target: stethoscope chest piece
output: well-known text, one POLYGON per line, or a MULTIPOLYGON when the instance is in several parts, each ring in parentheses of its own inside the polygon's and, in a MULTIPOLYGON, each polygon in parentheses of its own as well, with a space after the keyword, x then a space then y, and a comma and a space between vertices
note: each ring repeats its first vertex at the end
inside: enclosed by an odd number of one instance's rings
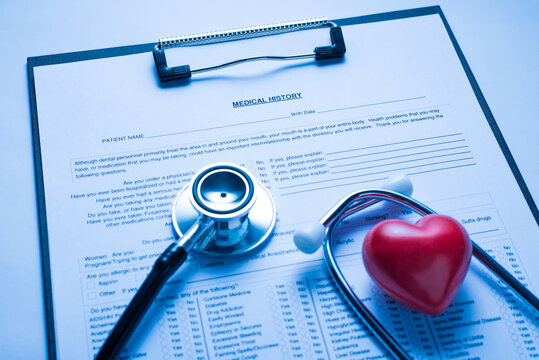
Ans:
POLYGON ((195 245, 196 250, 205 253, 218 256, 243 254, 262 244, 271 235, 276 219, 276 210, 274 201, 268 190, 250 174, 248 170, 235 164, 227 163, 217 163, 202 169, 194 176, 192 181, 181 190, 174 201, 172 213, 173 226, 176 238, 182 237, 194 223, 202 217, 215 221, 215 235, 202 242, 195 245))

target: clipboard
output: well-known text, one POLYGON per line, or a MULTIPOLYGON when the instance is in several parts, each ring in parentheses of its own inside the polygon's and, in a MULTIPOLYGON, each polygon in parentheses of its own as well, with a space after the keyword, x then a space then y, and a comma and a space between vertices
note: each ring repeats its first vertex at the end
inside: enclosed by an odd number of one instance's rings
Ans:
MULTIPOLYGON (((49 240, 47 228, 47 213, 45 203, 45 193, 43 177, 41 140, 40 139, 38 113, 34 72, 37 67, 114 57, 120 57, 143 53, 153 53, 157 67, 156 76, 160 74, 162 79, 168 80, 167 73, 175 73, 170 79, 175 80, 188 78, 192 73, 188 67, 182 67, 179 72, 168 68, 164 54, 164 42, 159 43, 150 43, 87 51, 34 57, 27 58, 27 63, 33 136, 36 184, 38 203, 43 279, 49 358, 53 359, 57 358, 56 347, 56 333, 51 284, 51 274, 49 260, 49 240)), ((440 7, 429 7, 370 15, 332 20, 331 23, 346 30, 346 26, 402 19, 436 14, 440 16, 475 95, 489 126, 499 145, 535 220, 539 225, 539 212, 490 110, 482 93, 440 7)))

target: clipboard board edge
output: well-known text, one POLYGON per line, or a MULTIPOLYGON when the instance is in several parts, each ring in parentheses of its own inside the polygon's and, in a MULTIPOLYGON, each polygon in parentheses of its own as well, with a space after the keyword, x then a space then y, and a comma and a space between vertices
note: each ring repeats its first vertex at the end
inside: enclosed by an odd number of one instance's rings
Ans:
POLYGON ((538 226, 539 224, 539 211, 517 165, 503 136, 499 127, 496 122, 483 94, 461 49, 454 35, 444 14, 440 9, 439 14, 456 52, 470 84, 485 117, 497 142, 524 197, 538 226))
POLYGON ((29 58, 27 64, 30 108, 32 131, 32 137, 34 157, 34 176, 36 184, 37 211, 38 213, 38 227, 40 243, 41 266, 42 272, 42 283, 44 295, 44 301, 45 323, 48 359, 56 359, 56 340, 52 294, 52 286, 50 266, 48 237, 43 179, 43 171, 41 157, 41 151, 38 122, 37 119, 37 107, 34 76, 34 63, 29 58))
MULTIPOLYGON (((36 191, 38 210, 41 262, 43 285, 46 335, 48 358, 52 360, 57 359, 57 348, 52 291, 52 283, 49 259, 49 251, 42 164, 35 87, 34 68, 36 67, 122 56, 131 55, 152 51, 157 42, 141 44, 47 55, 28 57, 27 62, 28 79, 34 160, 36 191)), ((438 14, 442 21, 478 102, 517 183, 538 225, 539 225, 539 211, 490 109, 482 92, 440 6, 431 6, 337 19, 332 21, 340 26, 356 25, 377 22, 438 14)))
MULTIPOLYGON (((148 43, 90 50, 27 57, 28 67, 44 66, 73 62, 137 54, 152 51, 158 42, 148 43)), ((394 11, 376 14, 370 14, 353 17, 330 20, 340 26, 354 25, 413 17, 437 14, 442 14, 440 6, 425 7, 394 11)))

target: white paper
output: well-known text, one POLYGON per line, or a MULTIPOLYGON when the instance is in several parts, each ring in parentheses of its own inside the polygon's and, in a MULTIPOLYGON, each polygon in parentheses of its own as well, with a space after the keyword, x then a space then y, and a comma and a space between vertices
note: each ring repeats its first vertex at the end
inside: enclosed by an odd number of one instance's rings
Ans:
MULTIPOLYGON (((536 259, 537 225, 484 116, 439 16, 435 15, 344 27, 347 50, 344 62, 320 66, 309 60, 292 63, 252 63, 196 77, 187 86, 163 87, 157 82, 150 53, 34 68, 42 157, 57 351, 60 359, 92 358, 162 250, 173 240, 169 209, 174 196, 200 167, 220 160, 245 164, 273 193, 279 214, 273 239, 261 250, 233 260, 191 254, 188 263, 168 282, 122 354, 123 359, 151 358, 269 359, 282 358, 384 358, 384 351, 336 292, 319 252, 311 256, 298 253, 292 242, 292 232, 305 223, 317 219, 344 194, 366 187, 375 187, 396 174, 407 173, 414 183, 414 197, 441 213, 451 215, 463 223, 472 237, 533 291, 539 285, 539 270, 536 259)), ((366 275, 359 255, 342 258, 344 269, 360 295, 394 335, 417 358, 442 359, 539 357, 537 318, 475 260, 452 306, 436 318, 411 312, 385 296, 366 275)), ((259 39, 261 53, 293 53, 302 40, 325 46, 327 34, 306 32, 259 39)), ((227 45, 217 52, 203 48, 170 50, 171 66, 232 55, 227 45)), ((362 242, 363 227, 346 236, 349 253, 362 242)), ((241 42, 235 42, 236 49, 245 49, 241 42)), ((397 208, 381 214, 395 215, 397 208)))

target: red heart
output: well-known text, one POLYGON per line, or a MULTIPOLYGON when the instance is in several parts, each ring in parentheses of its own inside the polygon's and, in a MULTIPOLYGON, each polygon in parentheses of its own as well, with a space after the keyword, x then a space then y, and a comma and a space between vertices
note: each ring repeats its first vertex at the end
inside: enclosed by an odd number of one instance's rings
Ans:
POLYGON ((423 217, 415 224, 395 219, 383 221, 374 226, 367 234, 363 246, 363 260, 367 271, 380 288, 397 301, 410 308, 425 314, 434 315, 440 314, 448 307, 455 296, 466 274, 471 260, 472 248, 471 242, 464 228, 457 221, 450 217, 442 215, 428 215, 423 217))

